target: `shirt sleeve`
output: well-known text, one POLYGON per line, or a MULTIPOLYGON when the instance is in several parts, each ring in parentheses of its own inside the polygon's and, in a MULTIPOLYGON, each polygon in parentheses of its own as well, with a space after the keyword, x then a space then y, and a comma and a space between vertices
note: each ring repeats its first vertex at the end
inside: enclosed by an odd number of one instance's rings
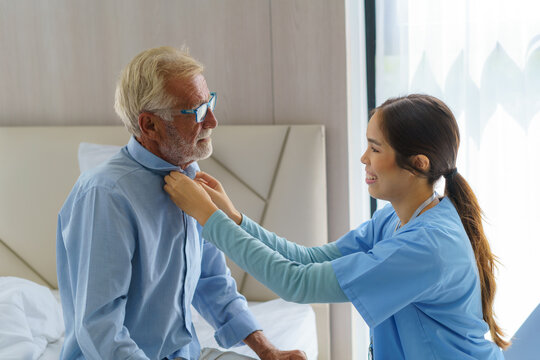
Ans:
POLYGON ((299 245, 293 242, 288 241, 284 238, 277 236, 276 234, 265 229, 245 215, 243 214, 241 226, 248 234, 261 241, 270 248, 279 252, 285 258, 302 264, 319 263, 332 260, 342 256, 342 255, 335 243, 331 243, 316 247, 307 247, 299 245))
POLYGON ((130 212, 127 208, 127 202, 117 195, 109 193, 108 189, 92 188, 75 201, 68 216, 60 216, 61 232, 68 256, 67 267, 68 276, 73 293, 74 316, 73 321, 74 332, 83 355, 88 359, 148 359, 144 353, 130 337, 128 329, 124 326, 125 308, 131 276, 131 261, 135 248, 135 231, 128 217, 130 212))
POLYGON ((416 229, 412 231, 404 231, 394 237, 380 241, 369 252, 358 252, 347 255, 333 261, 332 265, 339 283, 345 293, 370 327, 374 327, 406 306, 427 296, 432 296, 440 282, 443 272, 435 237, 424 229, 416 229))
POLYGON ((237 264, 285 300, 300 303, 335 302, 344 302, 348 300, 339 285, 330 262, 303 264, 286 259, 278 252, 273 250, 238 226, 219 209, 208 219, 203 230, 203 236, 224 252, 237 264))
POLYGON ((216 330, 214 337, 220 346, 227 348, 237 345, 251 333, 261 328, 249 310, 246 300, 242 295, 238 293, 236 283, 226 264, 224 254, 212 244, 204 241, 201 269, 201 275, 199 279, 192 303, 197 310, 216 330))

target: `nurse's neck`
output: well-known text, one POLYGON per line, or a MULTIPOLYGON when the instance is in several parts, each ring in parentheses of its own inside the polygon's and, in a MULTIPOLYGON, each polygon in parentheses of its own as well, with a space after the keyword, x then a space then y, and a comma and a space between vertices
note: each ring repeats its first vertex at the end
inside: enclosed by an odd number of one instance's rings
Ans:
MULTIPOLYGON (((400 198, 391 200, 392 205, 401 222, 400 227, 408 223, 414 213, 427 199, 431 197, 434 191, 433 186, 425 184, 409 188, 408 191, 404 192, 400 198)), ((439 203, 439 199, 435 198, 432 202, 427 205, 421 212, 421 214, 435 206, 439 203)))

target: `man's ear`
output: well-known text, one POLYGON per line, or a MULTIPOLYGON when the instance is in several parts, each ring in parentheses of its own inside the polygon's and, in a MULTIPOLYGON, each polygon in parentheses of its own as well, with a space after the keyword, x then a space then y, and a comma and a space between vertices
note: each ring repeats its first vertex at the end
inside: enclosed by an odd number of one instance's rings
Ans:
POLYGON ((158 129, 160 124, 158 123, 159 119, 155 114, 144 112, 139 115, 138 121, 139 127, 141 131, 141 136, 150 139, 155 140, 159 139, 158 129))
POLYGON ((412 157, 412 163, 415 168, 423 172, 423 173, 427 173, 429 171, 430 167, 430 161, 428 157, 422 154, 420 154, 412 157))

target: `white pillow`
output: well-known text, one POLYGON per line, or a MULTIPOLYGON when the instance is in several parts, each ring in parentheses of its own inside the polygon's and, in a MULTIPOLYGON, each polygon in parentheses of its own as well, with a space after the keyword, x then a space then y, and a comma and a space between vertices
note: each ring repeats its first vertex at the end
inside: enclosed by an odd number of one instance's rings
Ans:
POLYGON ((45 287, 24 279, 13 277, 0 277, 0 359, 6 360, 11 359, 36 359, 41 356, 48 344, 59 340, 64 335, 64 325, 61 307, 49 289, 45 287))
POLYGON ((78 154, 79 166, 81 173, 97 166, 104 162, 120 151, 121 146, 113 145, 107 145, 88 143, 83 142, 79 144, 78 154))

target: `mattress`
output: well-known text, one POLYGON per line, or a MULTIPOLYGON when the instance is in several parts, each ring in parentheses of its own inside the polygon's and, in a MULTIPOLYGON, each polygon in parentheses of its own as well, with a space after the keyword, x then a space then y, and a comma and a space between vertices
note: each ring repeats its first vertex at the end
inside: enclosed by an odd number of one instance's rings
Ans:
MULTIPOLYGON (((317 359, 318 346, 317 341, 315 319, 315 315, 310 305, 291 303, 280 299, 276 299, 271 301, 256 303, 258 302, 250 302, 249 307, 263 329, 265 334, 276 347, 283 350, 299 349, 304 351, 309 359, 317 359)), ((192 308, 194 325, 200 342, 202 347, 212 347, 226 350, 219 347, 213 336, 214 332, 213 328, 192 308)), ((62 340, 49 344, 45 351, 39 359, 42 360, 58 360, 62 345, 62 340)), ((229 349, 241 354, 251 356, 257 358, 255 353, 248 346, 245 345, 229 349)))

